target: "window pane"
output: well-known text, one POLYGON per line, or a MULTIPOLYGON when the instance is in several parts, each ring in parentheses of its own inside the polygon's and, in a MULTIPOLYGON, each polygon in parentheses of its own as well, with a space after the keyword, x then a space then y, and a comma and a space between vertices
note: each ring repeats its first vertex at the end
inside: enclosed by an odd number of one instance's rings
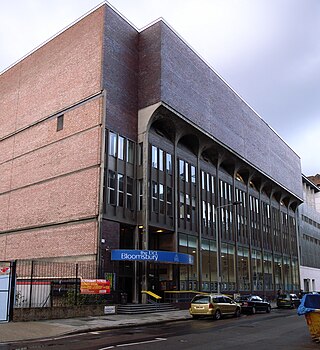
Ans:
POLYGON ((185 181, 188 182, 189 182, 189 165, 186 161, 185 163, 185 181))
POLYGON ((167 188, 167 214, 168 216, 172 216, 172 188, 168 187, 167 188))
POLYGON ((108 176, 108 203, 114 205, 116 204, 115 189, 115 172, 110 170, 109 169, 108 176))
POLYGON ((133 178, 129 177, 127 177, 127 208, 131 210, 133 209, 133 201, 132 203, 133 195, 133 178))
POLYGON ((118 176, 118 206, 123 206, 123 199, 124 183, 124 177, 123 175, 119 173, 118 176))
POLYGON ((116 157, 117 153, 117 135, 115 133, 111 132, 109 134, 109 155, 116 157))
POLYGON ((139 192, 138 201, 138 210, 141 211, 143 206, 143 180, 139 180, 138 185, 138 194, 139 192))
POLYGON ((172 174, 172 155, 168 153, 166 155, 166 169, 168 174, 172 174))
POLYGON ((158 158, 157 151, 158 151, 157 147, 153 146, 152 147, 152 167, 154 168, 158 168, 158 158))
POLYGON ((164 198, 164 188, 163 184, 159 184, 159 193, 160 209, 160 213, 163 214, 165 213, 164 198))
POLYGON ((133 142, 129 140, 127 140, 127 162, 133 164, 134 162, 134 142, 133 142))
POLYGON ((124 159, 124 138, 121 136, 119 136, 118 141, 118 158, 122 160, 124 159))
POLYGON ((179 162, 179 172, 181 180, 184 180, 185 168, 185 163, 184 161, 180 159, 179 162))
POLYGON ((164 158, 164 153, 162 149, 159 149, 159 170, 162 171, 163 171, 163 163, 164 159, 163 156, 164 158))
POLYGON ((196 183, 196 169, 195 167, 191 165, 191 181, 192 183, 196 183))
POLYGON ((185 209, 184 198, 184 193, 182 192, 180 192, 180 219, 184 219, 185 213, 184 214, 185 209))
POLYGON ((141 165, 142 165, 143 161, 143 143, 139 143, 138 148, 138 164, 141 165))
POLYGON ((158 186, 157 182, 153 181, 152 182, 152 211, 157 212, 158 212, 158 186))

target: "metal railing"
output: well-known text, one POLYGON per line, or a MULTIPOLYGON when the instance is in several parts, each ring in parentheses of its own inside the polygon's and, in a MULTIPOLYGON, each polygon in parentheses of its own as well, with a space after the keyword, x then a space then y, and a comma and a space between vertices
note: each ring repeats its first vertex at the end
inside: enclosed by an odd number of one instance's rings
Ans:
POLYGON ((106 295, 86 295, 80 294, 80 288, 81 278, 92 279, 96 279, 96 262, 92 261, 75 263, 69 262, 57 262, 22 260, 18 260, 16 265, 15 288, 15 299, 14 308, 42 308, 68 306, 95 304, 101 303, 105 301, 106 295))

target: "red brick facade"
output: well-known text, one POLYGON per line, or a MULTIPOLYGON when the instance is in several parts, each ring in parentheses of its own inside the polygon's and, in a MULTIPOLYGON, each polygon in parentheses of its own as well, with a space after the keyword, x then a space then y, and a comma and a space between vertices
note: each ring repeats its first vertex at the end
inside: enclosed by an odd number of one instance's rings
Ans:
POLYGON ((0 126, 0 260, 18 259, 51 258, 81 260, 95 260, 97 255, 99 202, 100 198, 100 175, 103 104, 101 95, 102 49, 105 5, 82 19, 29 55, 0 76, 0 126), (64 115, 62 130, 57 131, 57 115, 64 115))

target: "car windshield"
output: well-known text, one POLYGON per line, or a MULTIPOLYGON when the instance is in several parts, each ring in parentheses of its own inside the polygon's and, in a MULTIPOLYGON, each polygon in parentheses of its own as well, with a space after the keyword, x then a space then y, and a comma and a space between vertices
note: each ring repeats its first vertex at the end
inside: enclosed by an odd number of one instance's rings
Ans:
POLYGON ((196 304, 205 304, 209 303, 209 296, 195 296, 192 301, 191 303, 196 304))

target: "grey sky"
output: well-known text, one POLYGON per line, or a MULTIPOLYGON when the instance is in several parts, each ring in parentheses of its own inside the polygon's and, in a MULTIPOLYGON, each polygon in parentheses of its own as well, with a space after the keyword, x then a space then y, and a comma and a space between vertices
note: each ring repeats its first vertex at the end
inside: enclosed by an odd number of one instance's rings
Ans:
MULTIPOLYGON (((320 131, 320 0, 157 0, 110 0, 109 2, 132 23, 140 29, 159 17, 163 17, 228 83, 289 145, 301 157, 302 171, 306 176, 320 173, 320 164, 317 153, 320 131)), ((100 3, 100 0, 0 0, 0 71, 5 69, 33 49, 100 3)))

